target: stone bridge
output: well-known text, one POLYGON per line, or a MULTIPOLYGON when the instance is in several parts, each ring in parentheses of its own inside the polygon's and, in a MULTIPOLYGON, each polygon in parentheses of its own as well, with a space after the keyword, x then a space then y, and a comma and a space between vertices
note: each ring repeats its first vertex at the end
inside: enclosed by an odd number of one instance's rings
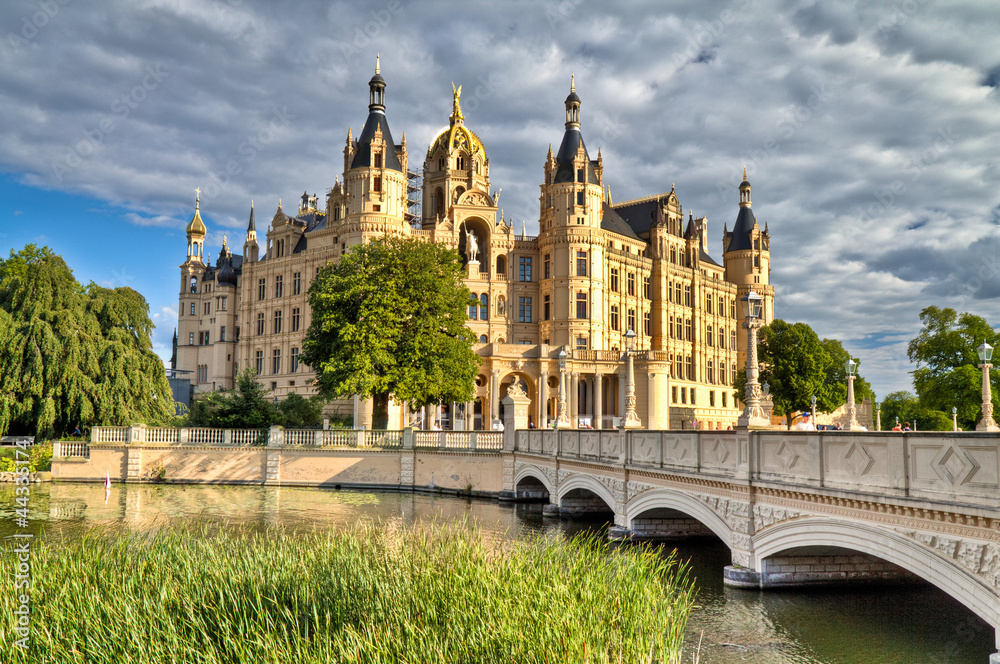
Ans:
MULTIPOLYGON (((733 564, 725 570, 726 584, 747 587, 886 581, 918 577, 947 592, 995 628, 1000 635, 1000 436, 982 433, 860 433, 854 432, 516 430, 506 432, 513 454, 504 460, 504 487, 518 499, 548 500, 550 513, 608 512, 614 515, 613 537, 664 539, 713 534, 731 548, 733 564)), ((990 662, 1000 664, 1000 652, 990 662)))

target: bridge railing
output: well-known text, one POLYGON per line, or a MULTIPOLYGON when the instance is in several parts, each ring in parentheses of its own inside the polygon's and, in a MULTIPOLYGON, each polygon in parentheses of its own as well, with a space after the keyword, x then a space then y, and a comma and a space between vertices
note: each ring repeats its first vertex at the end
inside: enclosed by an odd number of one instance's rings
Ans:
POLYGON ((516 451, 525 453, 719 477, 725 479, 787 487, 795 485, 941 501, 946 500, 994 508, 1000 507, 1000 436, 988 433, 962 432, 926 432, 913 433, 869 432, 721 431, 517 430, 516 451))

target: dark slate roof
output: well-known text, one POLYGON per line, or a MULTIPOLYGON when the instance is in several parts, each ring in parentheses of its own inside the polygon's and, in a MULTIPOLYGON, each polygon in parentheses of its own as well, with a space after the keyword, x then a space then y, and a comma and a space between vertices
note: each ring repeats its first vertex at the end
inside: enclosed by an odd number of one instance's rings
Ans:
POLYGON ((230 259, 224 260, 220 269, 217 275, 216 280, 219 285, 227 284, 232 286, 236 286, 237 279, 236 274, 232 267, 230 259))
POLYGON ((377 130, 381 128, 383 139, 386 143, 388 148, 385 153, 384 164, 385 168, 402 172, 402 166, 395 152, 395 147, 389 128, 387 120, 383 112, 379 111, 370 111, 362 132, 357 141, 357 150, 351 164, 351 168, 368 167, 371 163, 371 143, 377 130))
POLYGON ((752 244, 750 238, 750 233, 756 221, 756 220, 750 207, 741 207, 738 214, 737 220, 731 235, 732 238, 728 247, 728 251, 739 251, 752 249, 752 244))
POLYGON ((295 246, 292 252, 293 254, 297 253, 301 253, 302 251, 306 250, 307 246, 307 240, 306 235, 304 232, 300 237, 295 246))
POLYGON ((593 167, 593 163, 590 159, 580 130, 574 127, 566 129, 563 139, 556 156, 557 170, 554 183, 575 182, 576 174, 573 160, 582 144, 587 161, 587 181, 596 185, 599 181, 593 167))
POLYGON ((697 227, 692 215, 689 219, 688 223, 684 232, 684 239, 697 238, 698 236, 697 227))
POLYGON ((715 266, 722 267, 719 263, 714 260, 703 248, 700 248, 700 253, 699 257, 701 262, 710 264, 715 266))
POLYGON ((248 227, 247 231, 255 231, 255 219, 254 208, 252 205, 249 221, 248 227))
POLYGON ((620 215, 636 234, 648 232, 652 224, 653 216, 661 206, 659 200, 651 200, 622 206, 615 208, 616 212, 620 215))
POLYGON ((618 213, 616 210, 611 207, 604 201, 602 204, 602 215, 601 228, 636 240, 641 240, 633 230, 618 213))

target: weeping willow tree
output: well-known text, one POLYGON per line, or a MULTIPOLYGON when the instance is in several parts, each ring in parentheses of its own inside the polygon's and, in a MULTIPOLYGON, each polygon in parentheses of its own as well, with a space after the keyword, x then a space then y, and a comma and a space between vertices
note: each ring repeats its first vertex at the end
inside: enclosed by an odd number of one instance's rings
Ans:
POLYGON ((160 359, 153 353, 151 338, 152 325, 144 297, 128 287, 108 289, 95 285, 81 287, 62 258, 48 249, 29 245, 0 262, 0 432, 29 433, 44 437, 91 425, 122 425, 137 422, 155 423, 167 420, 173 412, 169 386, 160 359))

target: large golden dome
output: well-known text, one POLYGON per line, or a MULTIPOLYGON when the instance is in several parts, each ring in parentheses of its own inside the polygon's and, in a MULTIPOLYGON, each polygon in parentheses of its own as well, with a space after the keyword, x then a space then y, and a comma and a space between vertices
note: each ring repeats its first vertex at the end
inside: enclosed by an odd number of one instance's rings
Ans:
POLYGON ((427 158, 431 158, 440 148, 449 154, 460 148, 465 150, 472 156, 481 155, 485 161, 485 148, 478 136, 464 125, 464 117, 461 110, 459 101, 461 92, 461 85, 456 89, 453 83, 453 111, 450 117, 450 125, 440 131, 431 143, 427 153, 427 158))

